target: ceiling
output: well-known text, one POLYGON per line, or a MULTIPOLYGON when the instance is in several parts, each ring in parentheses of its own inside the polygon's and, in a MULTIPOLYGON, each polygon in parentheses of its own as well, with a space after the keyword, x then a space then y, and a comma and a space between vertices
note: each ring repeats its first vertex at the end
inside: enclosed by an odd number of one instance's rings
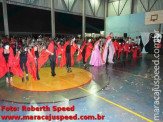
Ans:
POLYGON ((118 1, 120 0, 109 0, 109 2, 113 2, 118 1))

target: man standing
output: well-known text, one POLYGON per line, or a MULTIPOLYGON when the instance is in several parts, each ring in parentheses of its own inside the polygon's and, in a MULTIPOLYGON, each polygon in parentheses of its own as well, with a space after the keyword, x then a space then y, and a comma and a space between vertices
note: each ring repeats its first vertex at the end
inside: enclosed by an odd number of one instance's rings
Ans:
POLYGON ((111 34, 106 38, 103 48, 102 53, 102 61, 104 64, 108 62, 107 61, 110 63, 114 63, 113 60, 113 58, 115 51, 112 41, 113 33, 109 33, 111 34))

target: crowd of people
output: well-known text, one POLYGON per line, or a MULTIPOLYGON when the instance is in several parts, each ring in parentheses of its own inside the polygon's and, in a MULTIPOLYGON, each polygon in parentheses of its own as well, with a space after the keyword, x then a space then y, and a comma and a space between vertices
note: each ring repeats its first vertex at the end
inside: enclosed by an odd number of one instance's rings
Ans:
POLYGON ((78 43, 82 40, 76 40, 75 37, 59 38, 51 39, 51 38, 39 36, 37 39, 30 37, 21 37, 17 38, 13 37, 10 40, 8 36, 4 38, 0 38, 0 78, 4 76, 6 77, 6 82, 11 84, 13 75, 16 75, 22 78, 22 82, 29 80, 28 74, 31 74, 34 80, 40 80, 39 71, 42 66, 46 63, 48 59, 50 60, 51 74, 53 77, 56 75, 55 68, 57 64, 61 68, 66 65, 67 71, 68 73, 73 72, 71 68, 75 62, 82 60, 84 69, 87 69, 87 63, 90 56, 89 64, 93 66, 101 66, 105 64, 112 63, 119 61, 123 58, 127 59, 130 58, 136 58, 141 55, 140 41, 137 37, 137 41, 134 42, 129 39, 131 38, 124 38, 126 39, 121 38, 113 37, 113 33, 109 33, 111 34, 106 39, 103 37, 99 37, 95 39, 89 38, 84 41, 79 46, 78 43), (78 53, 76 60, 74 59, 74 55, 77 51, 78 53), (61 55, 60 64, 58 57, 60 54, 61 55), (24 79, 24 69, 26 74, 24 79))

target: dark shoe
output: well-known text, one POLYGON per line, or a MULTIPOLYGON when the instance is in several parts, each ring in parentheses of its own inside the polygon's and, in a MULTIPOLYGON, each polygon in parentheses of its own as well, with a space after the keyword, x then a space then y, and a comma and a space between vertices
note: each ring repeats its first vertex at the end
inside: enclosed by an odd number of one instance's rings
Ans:
POLYGON ((24 82, 24 76, 22 79, 22 82, 24 82))
POLYGON ((53 77, 57 75, 56 74, 52 74, 53 77))
POLYGON ((40 80, 39 76, 37 76, 37 80, 40 80))
POLYGON ((27 76, 26 75, 26 80, 29 81, 29 77, 27 76))

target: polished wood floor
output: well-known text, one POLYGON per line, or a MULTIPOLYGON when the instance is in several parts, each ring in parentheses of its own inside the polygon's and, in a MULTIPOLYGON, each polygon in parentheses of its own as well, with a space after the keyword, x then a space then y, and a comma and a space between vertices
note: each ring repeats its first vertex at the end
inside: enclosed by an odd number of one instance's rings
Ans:
POLYGON ((89 72, 83 69, 79 68, 72 68, 72 71, 74 72, 68 73, 67 72, 65 67, 61 68, 61 69, 57 67, 56 70, 56 76, 54 77, 51 76, 51 71, 50 67, 44 67, 46 68, 41 68, 40 72, 39 70, 40 79, 38 82, 38 80, 36 81, 32 79, 31 75, 29 75, 29 81, 22 82, 22 80, 20 77, 14 76, 13 78, 13 82, 11 85, 16 88, 18 89, 30 91, 37 91, 44 92, 57 91, 69 89, 75 88, 86 84, 90 82, 92 78, 92 74, 89 72))

